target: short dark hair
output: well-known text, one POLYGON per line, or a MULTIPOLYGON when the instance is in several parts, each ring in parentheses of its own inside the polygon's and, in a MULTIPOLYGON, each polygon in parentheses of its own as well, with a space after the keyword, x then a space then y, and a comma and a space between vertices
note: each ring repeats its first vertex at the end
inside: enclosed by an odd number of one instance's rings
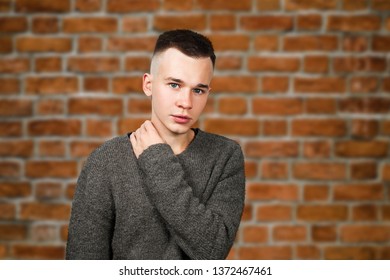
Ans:
POLYGON ((153 56, 158 53, 160 53, 170 48, 175 48, 184 54, 191 57, 197 58, 204 57, 209 57, 211 60, 214 68, 216 57, 214 53, 214 49, 210 40, 205 36, 190 30, 182 29, 177 29, 164 32, 158 37, 153 54, 153 56))

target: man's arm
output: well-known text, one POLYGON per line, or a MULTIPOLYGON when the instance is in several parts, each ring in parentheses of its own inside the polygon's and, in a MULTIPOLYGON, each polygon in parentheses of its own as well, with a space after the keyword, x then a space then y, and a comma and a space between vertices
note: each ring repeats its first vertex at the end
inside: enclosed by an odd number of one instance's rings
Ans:
POLYGON ((222 259, 226 257, 232 245, 239 225, 244 203, 245 187, 244 164, 242 152, 238 145, 230 153, 230 157, 225 166, 224 171, 212 194, 205 204, 201 203, 198 198, 194 196, 191 186, 186 182, 184 170, 168 144, 156 144, 150 146, 140 154, 138 162, 146 180, 144 186, 146 192, 166 223, 169 230, 178 244, 191 259, 222 259))
POLYGON ((110 189, 106 179, 107 174, 104 168, 102 161, 97 160, 92 154, 85 165, 78 179, 76 191, 72 206, 72 212, 69 226, 67 247, 66 250, 66 259, 112 259, 111 243, 113 227, 114 211, 113 200, 111 196, 110 189))

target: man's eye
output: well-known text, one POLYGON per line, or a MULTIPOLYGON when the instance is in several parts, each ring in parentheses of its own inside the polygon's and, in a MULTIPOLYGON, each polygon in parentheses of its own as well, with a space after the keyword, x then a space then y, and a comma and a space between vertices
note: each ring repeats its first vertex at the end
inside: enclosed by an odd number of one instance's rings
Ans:
POLYGON ((203 94, 206 92, 204 90, 200 89, 196 89, 192 90, 195 91, 193 92, 199 95, 203 94))
POLYGON ((179 84, 175 83, 169 83, 169 86, 174 89, 175 89, 179 88, 179 84))

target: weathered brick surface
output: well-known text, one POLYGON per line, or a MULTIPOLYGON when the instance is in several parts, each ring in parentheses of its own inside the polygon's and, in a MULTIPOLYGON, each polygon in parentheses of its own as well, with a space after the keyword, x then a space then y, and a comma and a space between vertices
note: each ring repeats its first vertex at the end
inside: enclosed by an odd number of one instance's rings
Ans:
POLYGON ((390 182, 390 60, 390 2, 385 0, 243 0, 237 1, 209 0, 1 0, 0 8, 0 259, 62 259, 64 255, 71 204, 76 188, 77 178, 88 155, 106 140, 136 129, 148 118, 151 112, 150 99, 142 94, 142 74, 149 71, 153 47, 160 31, 176 28, 190 28, 205 34, 211 39, 217 52, 217 59, 211 93, 203 116, 195 125, 204 130, 227 136, 239 142, 245 155, 246 199, 241 226, 228 259, 390 259, 390 195, 388 186, 390 182))

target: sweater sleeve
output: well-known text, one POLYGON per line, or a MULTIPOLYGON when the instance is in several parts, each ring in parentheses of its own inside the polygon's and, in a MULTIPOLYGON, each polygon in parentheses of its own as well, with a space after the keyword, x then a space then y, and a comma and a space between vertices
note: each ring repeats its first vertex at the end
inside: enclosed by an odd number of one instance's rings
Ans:
POLYGON ((66 252, 66 259, 112 259, 112 253, 111 244, 114 220, 114 216, 113 201, 105 169, 101 160, 96 159, 93 154, 85 165, 78 179, 76 190, 72 206, 72 210, 68 233, 68 238, 66 252))
POLYGON ((203 204, 193 194, 191 186, 187 184, 183 168, 168 144, 155 144, 144 151, 139 158, 138 162, 146 180, 144 185, 147 194, 166 223, 167 227, 182 250, 192 259, 225 259, 233 243, 239 225, 244 204, 245 188, 244 162, 241 148, 237 145, 224 167, 223 173, 219 179, 209 199, 203 204))

